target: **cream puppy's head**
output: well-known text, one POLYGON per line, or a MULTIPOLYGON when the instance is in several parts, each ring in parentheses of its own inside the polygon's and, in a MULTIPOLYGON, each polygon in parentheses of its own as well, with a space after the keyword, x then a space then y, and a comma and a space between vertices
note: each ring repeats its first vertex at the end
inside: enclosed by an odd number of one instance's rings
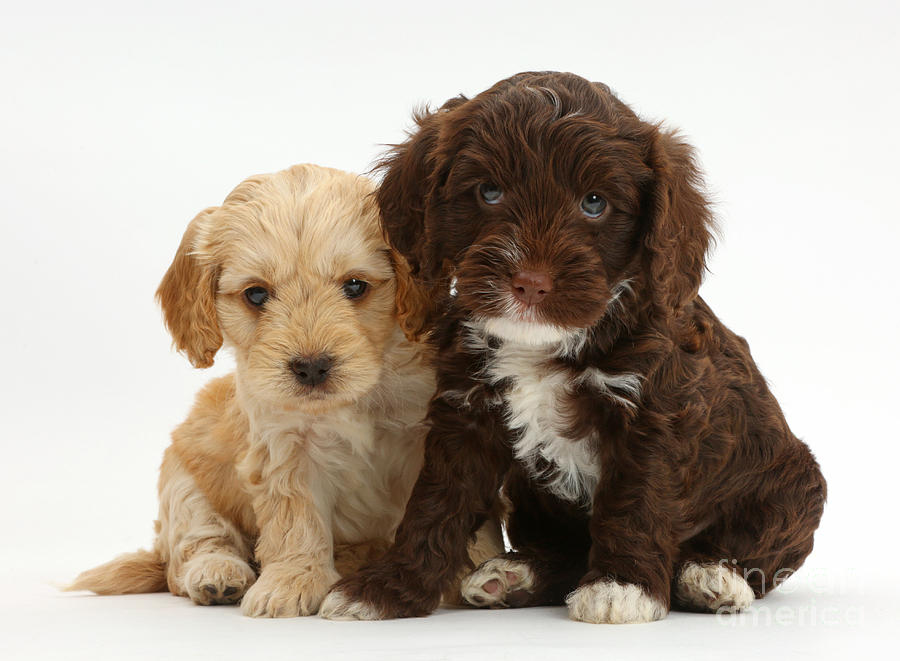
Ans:
POLYGON ((276 406, 320 411, 360 398, 378 383, 386 350, 400 322, 409 336, 415 334, 415 325, 403 312, 419 308, 410 301, 412 290, 406 263, 385 242, 371 194, 373 185, 363 177, 314 165, 299 165, 280 172, 252 177, 240 184, 220 206, 203 211, 189 224, 175 258, 156 293, 176 346, 198 367, 209 367, 222 344, 234 349, 240 381, 253 396, 276 406))

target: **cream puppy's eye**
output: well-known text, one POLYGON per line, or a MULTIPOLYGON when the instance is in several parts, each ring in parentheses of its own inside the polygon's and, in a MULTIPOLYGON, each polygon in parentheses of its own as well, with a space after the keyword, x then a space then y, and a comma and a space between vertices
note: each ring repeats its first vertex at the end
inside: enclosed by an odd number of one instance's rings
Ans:
POLYGON ((581 202, 581 207, 583 214, 591 218, 597 218, 603 215, 608 207, 607 201, 598 194, 592 192, 585 195, 581 202))
POLYGON ((368 283, 357 279, 351 279, 344 282, 342 286, 342 290, 345 296, 349 299, 357 299, 364 295, 368 287, 368 283))
POLYGON ((243 292, 245 300, 253 307, 262 307, 269 298, 270 294, 265 288, 258 286, 254 286, 247 289, 243 292))
POLYGON ((490 204, 497 204, 503 196, 502 190, 496 185, 491 182, 479 184, 478 191, 480 196, 485 203, 490 204))

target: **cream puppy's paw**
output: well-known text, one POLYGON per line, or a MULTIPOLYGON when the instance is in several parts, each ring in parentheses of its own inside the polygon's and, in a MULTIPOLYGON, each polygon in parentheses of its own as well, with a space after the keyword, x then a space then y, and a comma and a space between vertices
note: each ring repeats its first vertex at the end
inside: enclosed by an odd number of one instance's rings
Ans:
POLYGON ((241 602, 242 614, 252 617, 295 617, 315 614, 328 590, 340 577, 334 569, 305 569, 299 572, 288 567, 269 566, 264 568, 257 582, 249 589, 241 602))
POLYGON ((676 582, 675 599, 686 607, 713 612, 738 612, 749 607, 755 598, 754 592, 745 579, 729 567, 714 563, 703 563, 688 562, 683 565, 676 582))
POLYGON ((193 601, 200 605, 229 604, 238 602, 256 579, 256 574, 247 562, 236 556, 228 553, 203 553, 193 557, 184 565, 183 582, 184 590, 193 601))
POLYGON ((534 584, 535 576, 529 565, 524 562, 502 558, 494 558, 484 563, 462 581, 461 593, 466 602, 474 606, 497 608, 521 605, 527 598, 534 584))
POLYGON ((664 618, 668 610, 661 601, 648 595, 641 587, 633 584, 623 584, 610 580, 600 580, 580 587, 568 595, 566 599, 570 618, 574 620, 595 623, 625 624, 650 622, 664 618))
POLYGON ((318 614, 325 619, 346 621, 353 620, 379 620, 383 618, 379 612, 371 605, 364 602, 351 600, 339 591, 333 591, 325 597, 318 614))

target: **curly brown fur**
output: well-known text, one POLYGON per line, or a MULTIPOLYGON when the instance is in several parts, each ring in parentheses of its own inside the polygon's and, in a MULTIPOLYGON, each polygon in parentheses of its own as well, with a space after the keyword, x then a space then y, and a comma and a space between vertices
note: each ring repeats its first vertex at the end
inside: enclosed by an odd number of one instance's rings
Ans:
POLYGON ((493 566, 475 604, 526 577, 530 588, 494 602, 509 606, 567 602, 572 618, 593 622, 636 622, 660 619, 673 604, 694 610, 744 607, 800 566, 810 552, 825 500, 825 483, 810 450, 793 435, 753 361, 746 342, 726 328, 698 295, 713 222, 690 147, 676 134, 639 118, 603 85, 562 73, 521 73, 470 99, 458 96, 436 112, 418 115, 416 132, 384 161, 385 177, 377 196, 390 241, 409 261, 422 286, 438 293, 425 317, 435 320, 431 340, 438 353, 438 390, 430 405, 425 464, 393 546, 384 557, 336 585, 322 608, 328 617, 384 618, 428 614, 465 558, 465 542, 491 509, 501 486, 512 507, 508 533, 516 552, 493 566))

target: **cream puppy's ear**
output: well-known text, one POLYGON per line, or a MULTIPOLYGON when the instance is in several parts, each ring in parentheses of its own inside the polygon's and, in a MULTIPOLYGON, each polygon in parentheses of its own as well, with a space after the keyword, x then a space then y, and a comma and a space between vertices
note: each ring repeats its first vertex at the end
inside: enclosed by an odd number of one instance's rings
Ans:
POLYGON ((218 275, 218 268, 208 260, 203 259, 198 253, 202 247, 200 243, 218 209, 214 207, 201 212, 191 222, 186 230, 176 254, 157 291, 156 296, 163 310, 166 325, 178 350, 184 352, 194 367, 205 368, 213 365, 215 352, 222 346, 223 337, 219 327, 215 303, 218 275))

